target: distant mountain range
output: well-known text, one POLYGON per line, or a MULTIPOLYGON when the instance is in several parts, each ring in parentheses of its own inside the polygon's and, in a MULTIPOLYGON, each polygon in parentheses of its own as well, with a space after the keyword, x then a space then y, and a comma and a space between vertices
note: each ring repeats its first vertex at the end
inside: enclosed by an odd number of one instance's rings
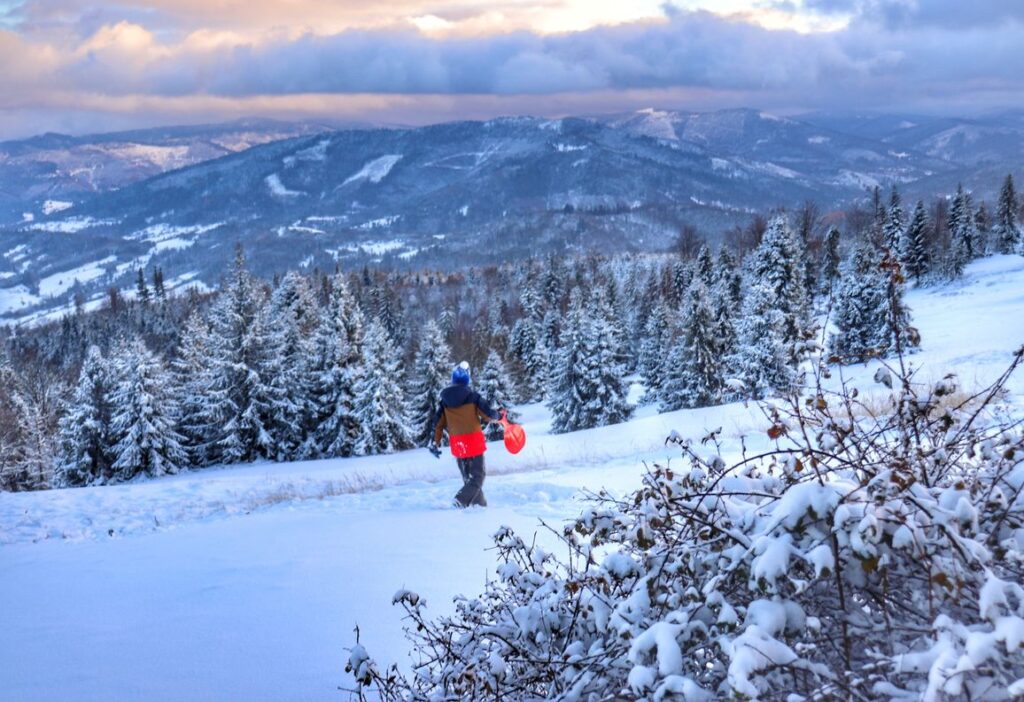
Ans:
POLYGON ((27 319, 66 308, 75 295, 97 305, 107 286, 130 287, 136 267, 161 266, 172 286, 215 284, 238 241, 246 247, 253 269, 262 274, 298 267, 357 266, 365 263, 449 267, 570 249, 635 250, 663 248, 686 222, 696 224, 712 235, 766 208, 814 199, 827 209, 863 195, 867 188, 898 182, 909 198, 950 191, 961 181, 980 195, 991 196, 1007 172, 1019 173, 1024 159, 1024 112, 1009 112, 973 120, 926 117, 813 114, 790 120, 747 109, 702 113, 643 110, 627 114, 553 120, 524 117, 407 128, 330 128, 319 124, 252 121, 82 137, 51 135, 0 144, 0 319, 27 319))

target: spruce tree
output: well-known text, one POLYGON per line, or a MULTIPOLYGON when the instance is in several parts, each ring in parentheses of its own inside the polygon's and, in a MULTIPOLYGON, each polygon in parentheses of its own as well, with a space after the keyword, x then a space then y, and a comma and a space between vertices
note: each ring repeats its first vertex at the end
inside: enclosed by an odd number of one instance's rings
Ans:
POLYGON ((728 292, 717 287, 710 292, 709 302, 714 316, 714 334, 716 343, 723 358, 731 356, 735 351, 737 343, 737 334, 736 323, 742 307, 742 299, 738 304, 734 303, 728 292))
POLYGON ((1017 220, 1017 211, 1018 205, 1014 182, 1012 174, 1008 174, 1002 186, 999 197, 994 232, 995 247, 999 253, 1008 254, 1020 251, 1021 236, 1017 220))
POLYGON ((13 398, 16 409, 17 433, 20 437, 19 461, 15 466, 13 477, 13 489, 22 490, 40 490, 52 487, 54 464, 59 448, 56 444, 51 413, 48 407, 48 398, 28 392, 24 392, 16 388, 13 394, 13 398))
POLYGON ((883 232, 885 245, 893 254, 898 254, 905 229, 905 216, 900 195, 897 186, 893 184, 883 232))
POLYGON ((690 285, 694 274, 693 268, 687 261, 675 261, 672 266, 671 271, 671 287, 669 291, 669 301, 673 306, 677 306, 681 304, 690 285))
POLYGON ((158 301, 162 303, 166 301, 166 291, 164 281, 164 274, 161 267, 154 267, 153 274, 153 280, 154 292, 158 301))
POLYGON ((509 348, 517 367, 522 370, 517 384, 520 389, 520 401, 528 402, 542 398, 544 393, 544 385, 548 368, 548 358, 547 351, 540 342, 535 321, 531 318, 520 318, 513 326, 510 336, 509 348))
POLYGON ((178 424, 176 430, 182 438, 182 446, 191 467, 205 467, 215 460, 216 449, 215 444, 220 437, 220 428, 215 403, 211 402, 210 389, 214 384, 215 360, 212 355, 212 343, 209 326, 201 313, 194 311, 185 321, 180 333, 176 357, 172 363, 172 370, 175 386, 175 395, 179 400, 178 424))
POLYGON ((355 388, 363 370, 364 317, 343 276, 335 275, 331 282, 329 299, 321 312, 315 335, 315 358, 311 369, 315 384, 311 409, 311 431, 303 454, 309 457, 335 457, 352 455, 359 430, 355 401, 355 388))
POLYGON ((743 390, 738 396, 760 399, 774 392, 788 392, 794 384, 796 375, 791 365, 789 348, 785 340, 786 317, 775 303, 775 294, 766 284, 755 282, 745 296, 742 315, 737 326, 738 338, 737 352, 729 359, 729 370, 732 377, 742 382, 743 390))
POLYGON ((4 343, 0 343, 0 490, 16 490, 15 479, 21 464, 23 450, 18 413, 18 406, 15 398, 17 379, 6 352, 4 343))
POLYGON ((401 343, 404 338, 404 331, 400 301, 396 293, 398 288, 390 277, 386 281, 375 286, 371 292, 371 311, 384 326, 390 337, 397 343, 401 343))
POLYGON ((150 292, 146 282, 144 271, 141 267, 136 270, 136 289, 138 300, 144 305, 148 304, 150 297, 150 292))
POLYGON ((907 275, 919 283, 930 270, 930 254, 927 242, 927 234, 929 225, 924 202, 919 200, 917 204, 900 248, 902 265, 907 275))
POLYGON ((830 293, 834 288, 840 277, 840 269, 841 259, 839 247, 840 243, 840 230, 834 225, 829 228, 825 237, 822 251, 821 280, 824 292, 830 293))
POLYGON ((435 322, 429 320, 420 333, 419 347, 416 354, 410 379, 410 404, 407 415, 410 423, 413 442, 418 446, 426 445, 432 439, 437 418, 436 414, 441 391, 447 386, 453 363, 450 350, 442 332, 435 322))
POLYGON ((703 244, 699 250, 694 263, 694 273, 700 280, 704 287, 709 289, 714 285, 715 279, 715 267, 710 250, 706 244, 703 244))
POLYGON ((273 414, 279 407, 276 389, 269 381, 279 367, 272 355, 266 317, 257 285, 246 269, 244 256, 239 246, 229 281, 211 310, 213 368, 211 373, 210 402, 210 418, 219 430, 212 452, 212 460, 226 463, 249 462, 260 459, 273 459, 276 454, 272 433, 273 414))
POLYGON ((879 353, 876 344, 880 333, 878 311, 883 305, 885 292, 878 274, 878 266, 871 250, 865 244, 854 250, 836 297, 833 320, 838 332, 831 336, 829 348, 831 355, 842 362, 861 361, 879 353))
POLYGON ((992 220, 986 203, 982 202, 977 208, 974 214, 974 226, 976 234, 976 249, 979 255, 984 255, 991 247, 990 242, 992 226, 992 220))
POLYGON ((273 405, 268 418, 268 426, 274 445, 274 458, 279 461, 295 460, 303 455, 303 448, 311 430, 309 419, 313 400, 314 384, 312 335, 316 325, 315 305, 304 278, 292 270, 283 277, 271 296, 267 312, 268 340, 267 360, 264 365, 273 405))
POLYGON ((401 383, 401 360, 394 343, 382 323, 372 320, 367 326, 363 347, 362 372, 355 385, 354 414, 358 430, 353 450, 356 455, 388 453, 408 448, 412 445, 410 428, 406 422, 404 410, 408 405, 401 383))
POLYGON ((722 246, 719 251, 713 287, 717 295, 723 303, 731 304, 733 316, 738 314, 742 301, 742 293, 743 285, 742 276, 739 272, 735 257, 727 246, 722 246))
POLYGON ((792 363, 797 361, 801 353, 800 347, 808 322, 808 303, 805 292, 803 250, 783 216, 778 216, 770 223, 758 248, 753 255, 754 284, 760 287, 783 317, 782 338, 792 363))
POLYGON ((115 368, 117 379, 111 398, 113 409, 112 422, 112 434, 116 442, 113 447, 114 460, 111 467, 115 481, 125 481, 142 474, 152 477, 177 473, 186 462, 186 456, 180 444, 181 438, 175 431, 177 403, 171 391, 170 376, 159 360, 137 339, 119 350, 115 368))
MULTIPOLYGON (((50 423, 51 417, 47 407, 51 398, 37 396, 29 392, 9 361, 4 345, 0 342, 0 490, 21 491, 45 489, 52 486, 54 458, 57 452, 50 423)), ((60 387, 52 387, 47 390, 59 392, 60 387)))
POLYGON ((906 351, 915 343, 910 332, 910 313, 903 300, 903 279, 898 264, 887 255, 880 262, 868 247, 862 246, 855 251, 850 263, 850 270, 844 277, 835 307, 834 320, 837 331, 830 339, 830 353, 844 363, 863 361, 876 356, 885 356, 898 346, 906 351))
POLYGON ((705 407, 719 402, 723 385, 721 348, 716 337, 714 319, 708 300, 708 292, 703 285, 696 281, 689 292, 685 313, 685 331, 670 355, 661 392, 661 408, 666 411, 684 408, 705 407))
POLYGON ((872 188, 871 195, 872 200, 870 205, 872 213, 872 220, 868 234, 870 242, 880 248, 885 246, 885 229, 888 212, 880 186, 877 185, 872 188))
POLYGON ((79 486, 102 481, 109 477, 111 462, 111 382, 109 365, 96 345, 89 348, 82 366, 74 393, 59 424, 61 450, 55 472, 55 483, 60 486, 79 486))
POLYGON ((622 421, 630 415, 631 409, 626 399, 627 390, 615 357, 614 333, 603 315, 595 315, 585 307, 577 288, 562 330, 561 344, 553 357, 548 403, 552 413, 552 432, 563 433, 622 421))
POLYGON ((955 276, 959 277, 965 265, 982 254, 975 225, 970 194, 965 191, 960 183, 949 210, 947 222, 951 239, 951 254, 954 258, 951 269, 955 276))
MULTIPOLYGON (((512 422, 517 421, 518 416, 511 408, 517 393, 511 378, 499 354, 491 349, 475 383, 476 389, 480 395, 490 403, 492 407, 504 409, 508 420, 512 422)), ((493 422, 487 424, 484 430, 488 440, 496 440, 502 438, 503 430, 499 424, 493 422)))
POLYGON ((912 331, 910 310, 904 301, 905 285, 905 278, 898 262, 887 254, 879 266, 879 286, 882 292, 882 302, 876 313, 878 317, 875 345, 883 356, 894 352, 906 352, 918 345, 917 333, 912 331))
POLYGON ((591 363, 589 372, 593 386, 592 402, 596 410, 598 426, 620 423, 627 420, 631 416, 633 408, 628 401, 629 386, 625 379, 626 368, 622 360, 621 331, 617 318, 610 314, 607 301, 599 295, 593 298, 589 315, 591 319, 589 333, 592 352, 590 357, 591 363))
POLYGON ((671 328, 669 322, 669 314, 664 305, 660 304, 653 309, 645 327, 643 341, 641 345, 639 360, 639 371, 643 377, 646 390, 642 402, 652 402, 660 396, 664 375, 665 358, 667 350, 671 344, 671 328))

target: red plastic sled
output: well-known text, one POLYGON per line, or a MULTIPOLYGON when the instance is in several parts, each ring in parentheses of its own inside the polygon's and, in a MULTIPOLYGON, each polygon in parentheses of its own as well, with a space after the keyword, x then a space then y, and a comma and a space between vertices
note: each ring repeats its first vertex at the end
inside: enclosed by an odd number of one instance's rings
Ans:
POLYGON ((526 436, 525 431, 521 425, 513 424, 506 419, 506 414, 503 410, 501 417, 500 422, 504 430, 504 442, 507 450, 513 454, 517 454, 522 450, 526 443, 526 436))

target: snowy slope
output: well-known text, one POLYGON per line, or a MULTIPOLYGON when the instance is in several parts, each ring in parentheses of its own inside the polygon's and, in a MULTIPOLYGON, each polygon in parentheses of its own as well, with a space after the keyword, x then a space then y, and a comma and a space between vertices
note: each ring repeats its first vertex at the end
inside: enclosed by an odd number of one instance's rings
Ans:
MULTIPOLYGON (((448 610, 454 593, 477 593, 493 566, 489 535, 503 523, 548 540, 538 520, 554 524, 578 512, 580 489, 629 490, 640 482, 644 462, 676 455, 661 443, 672 428, 694 439, 721 425, 726 437, 743 434, 752 450, 765 440, 757 409, 738 405, 657 415, 648 407, 627 424, 558 436, 546 434, 547 412, 539 405, 524 408, 530 441, 524 453, 512 458, 498 445, 489 452, 488 510, 457 511, 446 506, 457 487, 453 460, 436 461, 423 450, 382 457, 229 468, 116 487, 0 495, 0 601, 15 604, 0 609, 0 656, 5 662, 0 698, 16 700, 224 700, 338 700, 337 685, 345 683, 343 648, 353 641, 353 626, 360 624, 364 641, 380 660, 405 660, 399 618, 389 599, 398 588, 411 587, 425 596, 434 612, 448 610)), ((1013 350, 1024 342, 1024 257, 996 257, 973 264, 962 284, 907 294, 924 346, 911 360, 924 380, 956 370, 967 387, 981 387, 1004 369, 1013 350)), ((843 369, 868 390, 874 366, 843 369)), ((1024 393, 1024 378, 1015 378, 1013 393, 1024 393)))

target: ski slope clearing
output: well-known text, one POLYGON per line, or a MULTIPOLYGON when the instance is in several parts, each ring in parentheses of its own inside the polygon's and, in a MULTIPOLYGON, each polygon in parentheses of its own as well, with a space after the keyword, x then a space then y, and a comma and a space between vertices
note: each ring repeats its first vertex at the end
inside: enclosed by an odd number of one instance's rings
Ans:
MULTIPOLYGON (((557 436, 547 433, 548 412, 540 405, 523 408, 529 442, 522 454, 512 457, 496 444, 488 454, 487 509, 453 510, 448 505, 458 486, 453 459, 434 460, 425 450, 365 458, 215 469, 122 486, 0 495, 0 596, 7 605, 0 612, 0 654, 5 662, 0 697, 15 700, 225 700, 339 700, 346 646, 354 642, 353 626, 360 624, 363 642, 381 660, 405 661, 399 612, 389 604, 395 591, 409 586, 425 597, 434 613, 450 610, 453 594, 478 592, 493 569, 490 535, 504 523, 545 543, 550 537, 539 522, 555 525, 580 511, 580 490, 607 488, 622 493, 638 485, 646 462, 678 456, 662 442, 672 429, 695 440, 719 426, 726 441, 741 434, 752 451, 767 442, 758 408, 733 405, 657 415, 649 406, 626 424, 557 436)), ((1005 369, 1014 350, 1024 342, 1024 257, 994 257, 972 264, 964 281, 942 288, 910 291, 906 297, 923 340, 921 351, 908 358, 924 381, 955 371, 966 389, 981 388, 1005 369)), ((864 390, 880 391, 871 381, 878 364, 844 368, 828 382, 851 379, 864 390)), ((1010 383, 1015 397, 1024 392, 1024 377, 1010 383)))

